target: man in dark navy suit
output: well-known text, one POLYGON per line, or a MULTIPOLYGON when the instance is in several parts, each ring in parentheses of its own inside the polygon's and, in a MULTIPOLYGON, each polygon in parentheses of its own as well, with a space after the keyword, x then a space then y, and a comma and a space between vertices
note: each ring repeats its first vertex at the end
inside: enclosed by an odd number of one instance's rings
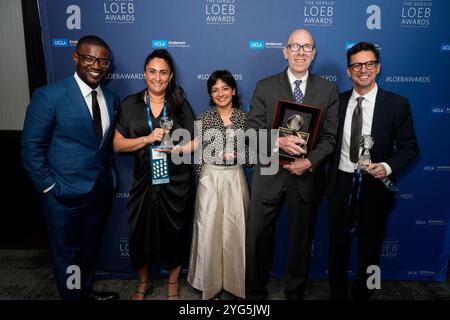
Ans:
POLYGON ((357 275, 352 288, 352 296, 356 299, 369 299, 373 291, 368 289, 366 282, 371 273, 367 274, 368 266, 377 265, 389 208, 393 205, 395 194, 386 185, 386 180, 395 181, 394 175, 401 171, 416 158, 419 152, 414 131, 409 101, 405 98, 377 87, 376 77, 380 71, 379 52, 372 43, 360 42, 347 51, 347 72, 353 83, 353 89, 340 94, 339 114, 340 118, 338 132, 337 147, 330 163, 327 181, 327 196, 329 200, 329 276, 331 299, 348 299, 348 284, 347 269, 352 236, 358 234, 358 264, 357 275), (373 145, 369 151, 372 164, 368 165, 363 175, 358 175, 356 170, 363 150, 360 144, 362 135, 373 138, 373 145))
POLYGON ((117 95, 99 85, 107 73, 110 62, 110 48, 100 37, 90 35, 80 39, 73 54, 76 70, 75 74, 35 91, 25 117, 22 141, 22 156, 24 165, 37 191, 44 193, 43 206, 48 226, 55 280, 62 299, 68 300, 79 299, 110 300, 118 299, 118 294, 92 291, 93 274, 104 229, 109 215, 111 211, 115 182, 112 160, 112 138, 114 130, 114 118, 120 101, 117 95))

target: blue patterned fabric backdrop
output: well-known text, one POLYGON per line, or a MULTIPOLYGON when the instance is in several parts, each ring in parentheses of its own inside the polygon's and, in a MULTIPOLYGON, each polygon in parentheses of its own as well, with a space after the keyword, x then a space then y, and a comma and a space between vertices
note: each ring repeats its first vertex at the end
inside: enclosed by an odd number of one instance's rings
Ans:
MULTIPOLYGON (((287 66, 281 52, 291 31, 298 28, 308 28, 315 38, 318 52, 312 67, 313 72, 336 83, 340 91, 351 89, 351 83, 346 74, 346 49, 358 41, 369 41, 377 44, 381 55, 381 72, 377 80, 380 86, 410 99, 421 156, 399 179, 398 201, 390 216, 381 256, 382 279, 415 280, 444 280, 450 251, 449 221, 450 211, 450 111, 448 74, 450 70, 450 2, 445 0, 428 0, 414 1, 392 0, 150 0, 40 0, 39 4, 48 81, 58 80, 74 73, 74 66, 71 56, 78 38, 89 33, 99 35, 111 46, 113 61, 106 85, 123 97, 144 88, 143 65, 146 56, 155 48, 167 48, 175 59, 178 82, 183 87, 196 115, 208 109, 207 78, 213 70, 227 68, 235 75, 242 98, 243 109, 247 109, 257 80, 281 71, 287 66)), ((116 196, 113 212, 107 228, 98 269, 100 277, 134 277, 128 258, 127 212, 125 207, 132 178, 132 157, 125 155, 117 156, 120 178, 120 189, 116 196)), ((327 276, 327 227, 326 202, 320 208, 312 251, 311 277, 322 278, 327 276)), ((273 271, 276 278, 283 275, 288 233, 286 207, 277 226, 276 252, 273 271)), ((355 274, 354 255, 349 274, 355 274)))

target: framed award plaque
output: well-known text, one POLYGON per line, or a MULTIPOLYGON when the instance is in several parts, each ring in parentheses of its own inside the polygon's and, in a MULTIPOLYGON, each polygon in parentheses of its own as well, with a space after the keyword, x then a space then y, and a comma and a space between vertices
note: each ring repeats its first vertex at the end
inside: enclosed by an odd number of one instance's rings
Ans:
MULTIPOLYGON (((273 129, 279 129, 279 137, 283 137, 289 135, 296 135, 302 138, 306 141, 306 145, 302 146, 308 153, 314 147, 317 137, 318 130, 322 113, 322 109, 321 108, 291 101, 285 100, 278 100, 277 107, 273 124, 273 129)), ((280 163, 283 164, 288 163, 303 156, 295 156, 287 154, 280 147, 279 151, 280 155, 280 163)))

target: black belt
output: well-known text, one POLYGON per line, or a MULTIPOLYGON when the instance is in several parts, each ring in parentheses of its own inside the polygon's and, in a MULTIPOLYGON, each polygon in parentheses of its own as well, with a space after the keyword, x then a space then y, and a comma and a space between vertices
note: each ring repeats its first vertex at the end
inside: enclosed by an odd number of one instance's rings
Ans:
POLYGON ((353 177, 354 173, 353 172, 349 173, 351 172, 346 172, 338 169, 338 173, 341 175, 349 177, 353 177))

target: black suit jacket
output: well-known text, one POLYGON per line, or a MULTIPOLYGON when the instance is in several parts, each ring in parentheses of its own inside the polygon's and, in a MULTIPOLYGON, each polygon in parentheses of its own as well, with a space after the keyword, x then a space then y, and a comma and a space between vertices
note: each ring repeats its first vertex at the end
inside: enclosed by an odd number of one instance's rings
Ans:
MULTIPOLYGON (((405 98, 394 93, 386 91, 378 86, 371 130, 371 135, 374 139, 374 145, 370 152, 372 163, 386 162, 391 167, 392 172, 391 180, 395 180, 394 175, 407 166, 418 155, 419 151, 415 135, 409 101, 405 98)), ((352 93, 352 89, 340 94, 339 115, 339 124, 337 144, 336 149, 332 157, 327 178, 327 184, 326 193, 328 197, 332 195, 335 187, 341 151, 344 125, 348 103, 352 93)))
MULTIPOLYGON (((335 84, 316 75, 309 73, 303 103, 319 107, 323 109, 322 117, 320 121, 318 137, 314 149, 309 152, 307 157, 312 164, 312 172, 306 172, 302 175, 297 177, 301 196, 304 201, 308 202, 322 198, 324 183, 324 161, 333 151, 335 147, 338 122, 338 92, 335 84)), ((294 101, 293 95, 286 68, 283 72, 264 79, 258 82, 253 97, 250 111, 247 117, 246 129, 272 129, 278 99, 282 99, 294 101)), ((261 175, 261 165, 256 165, 253 177, 253 194, 265 199, 272 200, 280 193, 286 179, 290 172, 281 167, 276 175, 261 175)))

